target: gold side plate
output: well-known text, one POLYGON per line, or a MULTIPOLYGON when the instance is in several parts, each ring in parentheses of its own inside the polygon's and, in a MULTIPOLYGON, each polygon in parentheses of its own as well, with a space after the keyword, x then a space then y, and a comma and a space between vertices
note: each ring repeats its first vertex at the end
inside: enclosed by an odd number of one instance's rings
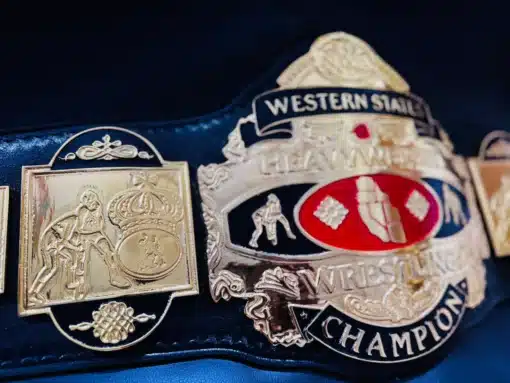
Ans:
POLYGON ((481 206, 495 255, 498 257, 510 256, 510 134, 503 131, 493 131, 486 136, 483 140, 480 147, 479 156, 474 158, 469 158, 469 165, 473 178, 479 201, 481 206))
POLYGON ((0 189, 0 294, 4 293, 5 286, 6 260, 7 242, 8 220, 9 191, 9 186, 1 186, 0 189))
POLYGON ((22 186, 18 310, 21 317, 46 313, 50 315, 58 329, 72 341, 90 349, 108 351, 128 347, 149 335, 165 316, 173 297, 198 294, 198 285, 189 175, 187 162, 165 162, 149 141, 133 132, 121 128, 105 127, 87 130, 74 136, 58 150, 49 165, 22 167, 22 186), (138 295, 165 294, 168 298, 160 308, 153 307, 144 299, 135 299, 138 295), (86 317, 74 317, 72 312, 59 310, 60 305, 88 305, 86 317), (96 340, 91 342, 86 335, 91 329, 96 340), (97 161, 103 161, 101 166, 95 167, 97 161), (77 141, 83 146, 77 147, 73 140, 77 141), (123 140, 131 140, 135 145, 123 140), (70 316, 74 322, 68 323, 70 316), (123 323, 131 323, 127 328, 123 323), (122 300, 129 297, 129 302, 122 300))

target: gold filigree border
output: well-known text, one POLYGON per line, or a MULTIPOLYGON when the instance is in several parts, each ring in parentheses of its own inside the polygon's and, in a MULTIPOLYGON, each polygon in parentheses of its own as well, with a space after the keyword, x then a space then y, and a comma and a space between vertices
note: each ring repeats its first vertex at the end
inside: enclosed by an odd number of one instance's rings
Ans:
POLYGON ((299 297, 299 290, 296 276, 280 267, 265 270, 260 280, 255 285, 254 292, 247 292, 244 280, 236 274, 227 270, 222 270, 216 275, 210 276, 212 298, 216 302, 222 299, 229 301, 232 297, 246 299, 247 301, 244 312, 247 317, 252 320, 254 328, 265 335, 271 343, 280 345, 287 347, 294 345, 303 347, 307 342, 297 328, 289 329, 276 333, 272 331, 270 323, 271 317, 271 299, 267 291, 277 292, 282 295, 296 299, 299 297))

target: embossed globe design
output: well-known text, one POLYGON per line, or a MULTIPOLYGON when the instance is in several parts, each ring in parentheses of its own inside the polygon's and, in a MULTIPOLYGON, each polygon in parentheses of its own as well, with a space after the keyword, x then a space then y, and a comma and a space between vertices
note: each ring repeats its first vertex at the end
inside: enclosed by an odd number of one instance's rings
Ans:
POLYGON ((133 187, 114 196, 109 205, 108 214, 111 222, 120 228, 122 235, 116 247, 116 259, 121 269, 130 276, 138 280, 155 280, 163 278, 171 272, 177 265, 182 255, 182 247, 177 237, 177 224, 183 219, 184 211, 178 194, 171 190, 157 187, 159 180, 157 176, 142 173, 132 176, 133 187))
POLYGON ((177 264, 182 254, 181 247, 176 236, 167 231, 157 229, 149 231, 143 230, 137 231, 126 237, 120 244, 117 251, 119 263, 124 272, 137 279, 150 280, 162 278, 170 272, 177 264), (139 255, 133 258, 133 254, 139 255))

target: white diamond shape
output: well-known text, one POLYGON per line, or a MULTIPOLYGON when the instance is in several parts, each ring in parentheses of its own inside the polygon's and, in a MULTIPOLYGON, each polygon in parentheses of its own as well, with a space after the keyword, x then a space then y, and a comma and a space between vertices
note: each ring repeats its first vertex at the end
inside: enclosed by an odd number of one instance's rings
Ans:
POLYGON ((347 215, 349 211, 345 207, 344 205, 332 197, 328 196, 323 199, 313 214, 322 222, 333 229, 336 230, 344 220, 347 215))
POLYGON ((410 195, 407 201, 405 206, 419 221, 423 221, 427 215, 430 207, 430 205, 426 198, 422 194, 415 189, 410 195))

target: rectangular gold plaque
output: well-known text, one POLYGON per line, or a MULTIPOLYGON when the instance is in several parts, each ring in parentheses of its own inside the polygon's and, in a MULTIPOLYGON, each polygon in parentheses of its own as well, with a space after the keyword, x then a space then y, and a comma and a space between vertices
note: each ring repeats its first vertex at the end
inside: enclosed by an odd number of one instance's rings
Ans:
POLYGON ((482 209, 496 257, 510 256, 510 160, 483 160, 476 158, 470 158, 469 163, 470 169, 473 175, 473 179, 482 209))
POLYGON ((505 257, 510 255, 510 212, 508 209, 510 202, 510 160, 483 161, 477 158, 470 158, 469 164, 478 196, 494 250, 497 257, 505 257))
POLYGON ((19 314, 23 316, 46 312, 49 307, 62 304, 160 292, 177 292, 181 295, 194 294, 199 290, 196 275, 196 261, 187 163, 181 162, 167 162, 160 168, 135 167, 53 170, 46 166, 23 167, 22 180, 23 190, 21 212, 20 247, 19 314))

